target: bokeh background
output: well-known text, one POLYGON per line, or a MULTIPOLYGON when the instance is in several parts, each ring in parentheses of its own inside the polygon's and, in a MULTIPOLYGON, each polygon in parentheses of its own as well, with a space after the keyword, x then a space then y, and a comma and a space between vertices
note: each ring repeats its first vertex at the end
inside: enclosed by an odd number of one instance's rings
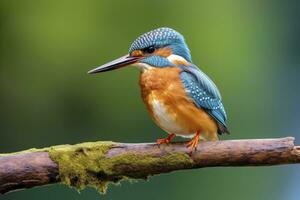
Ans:
MULTIPOLYGON (((130 44, 139 35, 149 30, 163 26, 173 27, 184 35, 193 55, 193 61, 215 81, 223 95, 223 100, 228 113, 231 135, 221 137, 225 139, 259 138, 294 136, 300 140, 300 121, 299 117, 300 87, 300 10, 299 1, 241 1, 237 0, 221 1, 206 1, 154 0, 150 1, 74 0, 0 0, 0 152, 10 152, 29 148, 87 141, 108 140, 124 142, 151 142, 166 135, 150 120, 140 97, 138 82, 139 71, 133 67, 93 76, 85 74, 88 70, 127 53, 130 44)), ((79 193, 62 185, 53 185, 11 193, 0 198, 5 200, 66 199, 82 200, 93 199, 150 199, 229 199, 233 200, 272 199, 298 200, 300 196, 299 184, 300 176, 299 166, 228 168, 214 168, 176 172, 152 177, 148 182, 142 181, 135 183, 124 182, 119 186, 111 186, 106 195, 99 195, 94 189, 87 189, 79 193)))

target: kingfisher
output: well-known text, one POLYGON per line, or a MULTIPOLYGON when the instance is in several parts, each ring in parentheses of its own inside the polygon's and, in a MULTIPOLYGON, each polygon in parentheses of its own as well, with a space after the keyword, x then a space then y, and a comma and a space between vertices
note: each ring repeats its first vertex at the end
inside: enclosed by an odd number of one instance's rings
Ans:
POLYGON ((175 136, 187 137, 192 139, 187 143, 187 147, 192 151, 197 148, 199 140, 212 141, 219 140, 218 135, 225 133, 229 133, 226 123, 227 118, 225 110, 221 100, 220 92, 212 80, 192 62, 191 54, 183 36, 172 28, 162 27, 143 34, 134 40, 129 49, 128 54, 89 71, 89 75, 121 68, 127 66, 135 66, 140 69, 140 76, 139 83, 141 90, 141 95, 144 102, 151 117, 159 127, 169 134, 167 137, 162 139, 157 139, 157 144, 169 143, 175 136))

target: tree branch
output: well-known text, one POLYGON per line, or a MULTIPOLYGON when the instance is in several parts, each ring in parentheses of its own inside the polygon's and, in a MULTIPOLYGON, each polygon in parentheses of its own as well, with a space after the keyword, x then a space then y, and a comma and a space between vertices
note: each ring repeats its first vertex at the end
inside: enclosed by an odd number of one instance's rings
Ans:
POLYGON ((10 154, 0 154, 0 193, 3 194, 10 191, 25 188, 60 182, 82 189, 86 186, 92 186, 103 192, 108 182, 117 182, 125 178, 132 178, 137 179, 146 178, 151 175, 165 173, 177 170, 206 167, 229 166, 261 166, 300 163, 300 146, 294 146, 294 138, 288 137, 289 138, 271 139, 237 140, 232 140, 212 142, 200 142, 197 150, 190 155, 184 143, 174 143, 166 145, 158 145, 150 143, 138 144, 131 144, 104 142, 85 143, 74 145, 67 145, 55 146, 43 149, 33 149, 21 152, 10 154))

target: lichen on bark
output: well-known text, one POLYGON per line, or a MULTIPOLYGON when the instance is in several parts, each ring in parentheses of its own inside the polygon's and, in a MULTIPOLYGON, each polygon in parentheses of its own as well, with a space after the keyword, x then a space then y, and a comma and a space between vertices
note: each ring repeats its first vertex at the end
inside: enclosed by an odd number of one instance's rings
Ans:
POLYGON ((169 172, 179 168, 192 168, 195 164, 191 157, 188 154, 180 152, 175 152, 171 153, 166 151, 160 151, 158 146, 147 153, 136 150, 132 150, 121 151, 113 155, 108 153, 110 149, 115 148, 123 149, 122 145, 109 141, 101 141, 97 142, 89 142, 72 145, 60 145, 39 149, 33 148, 28 150, 6 154, 0 154, 0 156, 18 155, 19 154, 41 152, 48 152, 49 155, 52 161, 58 164, 59 178, 62 183, 75 188, 80 191, 86 187, 92 187, 104 194, 109 183, 113 183, 116 184, 123 180, 138 179, 147 179, 148 176, 165 172, 169 172))
POLYGON ((110 180, 106 180, 100 177, 102 173, 107 173, 107 168, 104 164, 105 156, 106 152, 111 148, 114 143, 112 142, 92 142, 90 143, 83 143, 75 145, 63 145, 54 147, 49 149, 49 154, 52 160, 58 164, 59 168, 59 173, 61 181, 65 184, 76 188, 80 190, 84 189, 87 186, 93 187, 102 193, 106 191, 107 185, 110 180))
POLYGON ((57 146, 48 150, 49 154, 52 160, 58 164, 60 177, 61 181, 66 185, 77 188, 79 191, 87 187, 92 187, 96 189, 101 193, 105 193, 109 183, 114 183, 116 184, 123 180, 136 179, 146 179, 150 175, 156 174, 163 171, 165 172, 172 171, 173 168, 177 168, 181 165, 189 166, 192 167, 194 163, 192 159, 186 154, 182 153, 175 153, 156 156, 150 153, 146 155, 133 152, 124 153, 108 157, 107 152, 116 144, 112 142, 94 142, 92 143, 83 143, 75 145, 67 145, 57 146), (168 163, 169 168, 165 168, 165 163, 168 163))

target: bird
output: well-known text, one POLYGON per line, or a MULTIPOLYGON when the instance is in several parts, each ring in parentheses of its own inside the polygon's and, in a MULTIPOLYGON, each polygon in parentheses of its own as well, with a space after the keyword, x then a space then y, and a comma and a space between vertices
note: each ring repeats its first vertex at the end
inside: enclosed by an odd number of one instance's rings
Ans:
POLYGON ((141 90, 141 96, 151 117, 158 126, 163 130, 168 133, 167 137, 155 141, 158 145, 170 143, 175 136, 179 136, 187 138, 191 138, 187 143, 187 148, 192 151, 196 149, 200 140, 209 141, 214 141, 219 140, 219 135, 225 133, 229 134, 229 130, 226 124, 227 116, 222 101, 221 95, 215 83, 201 70, 193 63, 190 51, 183 35, 171 28, 165 27, 161 27, 142 34, 134 40, 129 49, 128 54, 89 71, 88 74, 94 74, 122 68, 128 66, 136 66, 140 71, 140 76, 139 83, 141 90))

